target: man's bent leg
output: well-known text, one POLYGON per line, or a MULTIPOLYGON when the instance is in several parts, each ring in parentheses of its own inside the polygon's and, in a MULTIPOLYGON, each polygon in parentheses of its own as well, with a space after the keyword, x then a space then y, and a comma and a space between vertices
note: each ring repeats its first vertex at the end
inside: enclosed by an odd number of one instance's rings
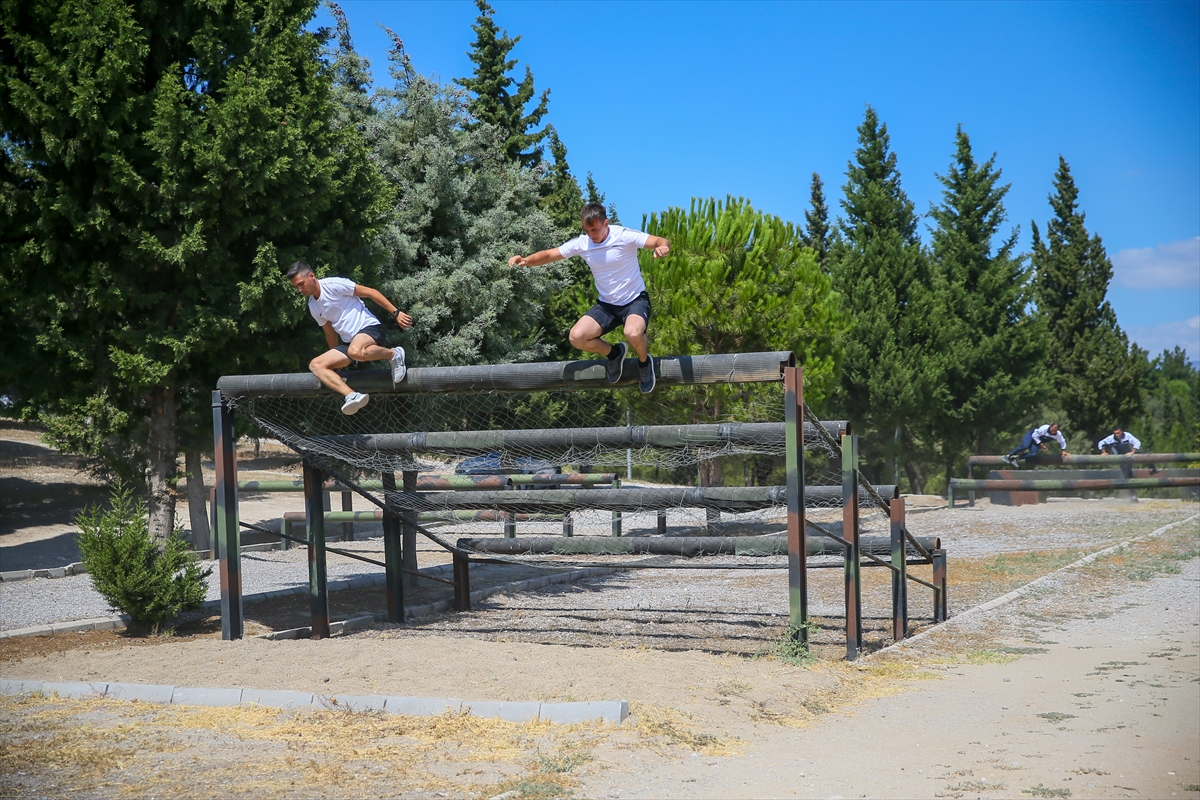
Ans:
POLYGON ((641 315, 631 314, 625 318, 624 327, 624 336, 637 355, 639 362, 644 362, 648 356, 648 338, 646 334, 647 322, 641 315))
POLYGON ((603 331, 599 323, 592 317, 585 315, 579 319, 570 331, 569 339, 572 346, 582 351, 607 356, 612 349, 612 345, 602 340, 603 331))
POLYGON ((349 357, 355 361, 362 362, 384 360, 390 360, 394 354, 394 349, 379 346, 369 334, 359 333, 354 336, 348 347, 349 357))
POLYGON ((335 370, 349 366, 352 362, 348 356, 333 348, 310 361, 309 369, 321 382, 326 387, 344 397, 353 392, 335 370))

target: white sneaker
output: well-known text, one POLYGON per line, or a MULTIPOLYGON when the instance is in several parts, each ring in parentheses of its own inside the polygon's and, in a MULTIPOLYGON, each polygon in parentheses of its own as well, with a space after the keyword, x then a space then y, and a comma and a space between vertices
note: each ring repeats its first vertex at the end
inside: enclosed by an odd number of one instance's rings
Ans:
POLYGON ((355 392, 351 392, 345 399, 341 410, 344 415, 354 415, 359 409, 367 404, 369 400, 369 395, 364 393, 355 392))
POLYGON ((391 360, 392 375, 394 384, 399 384, 404 378, 406 374, 405 355, 405 350, 397 345, 394 349, 394 354, 391 360))

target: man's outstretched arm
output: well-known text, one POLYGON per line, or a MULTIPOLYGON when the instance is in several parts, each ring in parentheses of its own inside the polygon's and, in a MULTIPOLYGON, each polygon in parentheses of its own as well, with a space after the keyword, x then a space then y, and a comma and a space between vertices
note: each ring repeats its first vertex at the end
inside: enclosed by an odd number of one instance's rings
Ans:
POLYGON ((397 325, 403 330, 412 325, 412 318, 407 314, 398 310, 382 293, 375 289, 357 283, 354 292, 355 296, 372 300, 375 304, 387 311, 389 316, 393 315, 397 325))
POLYGON ((559 248, 555 248, 539 251, 529 256, 515 255, 508 260, 509 266, 520 266, 524 267, 535 266, 539 266, 559 261, 563 259, 559 248))
POLYGON ((653 235, 648 235, 646 242, 642 246, 643 249, 649 249, 653 250, 653 257, 658 258, 668 255, 670 251, 670 244, 668 239, 653 235))

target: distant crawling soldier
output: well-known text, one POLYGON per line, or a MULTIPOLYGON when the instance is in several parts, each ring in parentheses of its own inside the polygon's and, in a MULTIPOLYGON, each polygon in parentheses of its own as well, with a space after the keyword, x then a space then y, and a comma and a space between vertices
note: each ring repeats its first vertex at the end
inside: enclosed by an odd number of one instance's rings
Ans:
POLYGON ((652 392, 656 383, 653 359, 650 354, 646 330, 651 314, 650 301, 637 259, 637 249, 652 249, 655 258, 667 256, 671 249, 667 239, 608 223, 603 205, 589 202, 581 211, 581 220, 585 233, 556 248, 540 251, 529 256, 514 255, 508 262, 510 266, 540 266, 577 255, 583 258, 592 272, 600 300, 570 329, 569 342, 578 349, 607 357, 606 376, 609 383, 617 383, 621 378, 628 348, 623 341, 612 346, 601 338, 621 324, 626 339, 637 354, 639 370, 639 388, 644 393, 652 392))
POLYGON ((1020 445, 1005 456, 1005 460, 1014 467, 1019 467, 1021 460, 1028 459, 1038 454, 1040 450, 1049 450, 1045 442, 1049 440, 1055 440, 1060 446, 1062 455, 1068 455, 1066 442, 1057 423, 1045 424, 1030 431, 1025 434, 1020 445))
POLYGON ((376 317, 368 311, 361 298, 367 298, 388 312, 387 316, 402 330, 411 326, 413 319, 407 314, 400 311, 379 291, 340 277, 317 279, 309 264, 297 260, 288 270, 287 277, 300 294, 308 298, 308 310, 324 331, 329 350, 309 361, 309 369, 326 387, 345 397, 341 410, 343 414, 352 415, 368 403, 370 395, 353 391, 335 371, 358 362, 387 360, 391 362, 393 383, 400 384, 406 373, 405 352, 402 347, 389 348, 382 346, 387 336, 384 327, 376 317))

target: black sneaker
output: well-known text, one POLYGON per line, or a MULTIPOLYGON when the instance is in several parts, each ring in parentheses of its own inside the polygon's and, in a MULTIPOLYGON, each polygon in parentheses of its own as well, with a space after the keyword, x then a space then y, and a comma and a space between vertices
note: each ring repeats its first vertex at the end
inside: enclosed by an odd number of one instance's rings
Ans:
POLYGON ((624 362, 628 349, 626 343, 620 342, 614 345, 608 356, 606 367, 606 376, 608 383, 613 384, 617 383, 622 377, 624 362))
POLYGON ((642 393, 648 393, 652 392, 656 385, 656 380, 653 357, 648 354, 647 360, 643 365, 640 361, 638 365, 639 373, 639 387, 642 393))

